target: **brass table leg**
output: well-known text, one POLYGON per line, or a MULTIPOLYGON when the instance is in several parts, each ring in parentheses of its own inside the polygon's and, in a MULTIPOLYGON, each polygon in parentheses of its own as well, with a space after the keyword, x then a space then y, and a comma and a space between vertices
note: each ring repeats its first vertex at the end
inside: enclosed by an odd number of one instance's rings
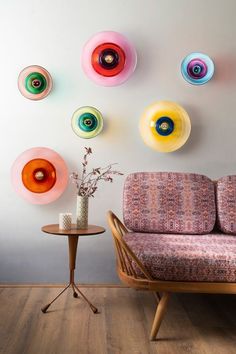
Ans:
POLYGON ((76 257, 78 242, 79 236, 68 236, 69 256, 69 261, 70 277, 70 281, 68 285, 48 304, 43 307, 42 306, 41 312, 46 313, 48 309, 51 305, 53 303, 71 286, 73 290, 73 296, 78 299, 78 292, 82 297, 88 304, 93 312, 97 314, 98 310, 86 297, 82 292, 76 285, 74 281, 74 272, 76 264, 76 257))

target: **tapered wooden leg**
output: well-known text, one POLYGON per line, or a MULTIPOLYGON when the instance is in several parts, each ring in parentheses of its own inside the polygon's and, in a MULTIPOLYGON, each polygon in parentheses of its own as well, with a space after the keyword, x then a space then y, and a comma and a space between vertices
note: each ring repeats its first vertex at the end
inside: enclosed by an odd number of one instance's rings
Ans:
POLYGON ((70 287, 70 284, 68 284, 53 300, 48 304, 41 308, 41 311, 44 313, 46 313, 48 309, 51 305, 53 303, 70 287))
MULTIPOLYGON (((69 255, 69 267, 70 271, 73 271, 75 269, 76 261, 76 257, 78 241, 79 237, 77 236, 68 236, 69 255)), ((71 279, 71 281, 74 281, 74 279, 71 279)), ((74 277, 74 272, 73 275, 74 277)))
POLYGON ((79 237, 77 235, 75 236, 68 236, 69 256, 69 261, 70 277, 70 281, 68 285, 48 304, 44 306, 41 310, 44 313, 46 313, 51 304, 54 303, 71 285, 73 290, 73 295, 76 299, 78 296, 78 295, 74 286, 74 273, 76 262, 76 257, 78 242, 79 237))
POLYGON ((153 323, 150 336, 150 340, 154 340, 156 337, 161 324, 163 318, 165 313, 170 295, 169 293, 165 292, 164 292, 157 307, 157 308, 153 323))
POLYGON ((76 256, 78 243, 79 237, 77 236, 72 236, 74 237, 68 236, 69 255, 69 259, 70 277, 70 282, 72 286, 73 292, 73 296, 78 299, 78 295, 74 286, 74 272, 76 264, 76 256))
POLYGON ((79 238, 78 236, 72 237, 68 236, 69 250, 69 258, 70 278, 70 284, 72 285, 73 291, 73 295, 76 299, 78 296, 78 292, 82 297, 89 305, 91 309, 94 313, 98 313, 98 309, 90 302, 82 292, 76 285, 74 281, 74 271, 76 264, 76 257, 78 242, 79 238), (77 289, 77 293, 76 291, 77 289))
POLYGON ((76 265, 76 256, 79 237, 77 235, 73 236, 68 236, 69 256, 70 281, 69 284, 48 304, 44 306, 41 310, 44 313, 46 313, 51 304, 55 302, 67 289, 71 286, 73 290, 73 294, 74 298, 78 298, 79 297, 79 293, 86 302, 87 302, 91 309, 94 313, 98 313, 98 309, 92 304, 82 292, 76 285, 74 281, 74 272, 76 265))
POLYGON ((90 302, 80 289, 74 284, 75 287, 78 292, 79 292, 82 297, 88 304, 93 312, 94 313, 96 313, 94 314, 98 313, 98 309, 90 302))

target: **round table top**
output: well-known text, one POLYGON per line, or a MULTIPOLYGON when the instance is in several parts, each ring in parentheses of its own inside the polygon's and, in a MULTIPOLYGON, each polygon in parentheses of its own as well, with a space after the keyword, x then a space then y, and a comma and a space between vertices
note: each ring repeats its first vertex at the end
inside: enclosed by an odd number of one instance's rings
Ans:
POLYGON ((41 228, 42 231, 49 234, 59 235, 64 236, 62 235, 71 236, 75 235, 80 236, 88 236, 97 235, 105 232, 105 229, 102 227, 94 225, 88 225, 88 228, 84 229, 78 229, 76 228, 76 224, 72 224, 72 226, 71 230, 60 230, 59 228, 59 224, 49 224, 51 225, 46 225, 41 228))

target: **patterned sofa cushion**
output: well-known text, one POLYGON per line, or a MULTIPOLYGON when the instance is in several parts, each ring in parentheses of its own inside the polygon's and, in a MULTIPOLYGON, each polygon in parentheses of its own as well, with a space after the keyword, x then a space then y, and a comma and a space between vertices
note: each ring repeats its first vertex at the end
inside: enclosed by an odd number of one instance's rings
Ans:
POLYGON ((202 175, 189 173, 144 172, 130 174, 125 181, 123 201, 123 216, 126 227, 133 231, 144 232, 202 234, 211 232, 214 226, 216 217, 214 187, 213 182, 207 177, 202 175))
MULTIPOLYGON (((128 233, 123 238, 149 272, 153 279, 175 281, 191 281, 214 282, 236 282, 236 237, 230 235, 218 234, 214 233, 205 235, 188 235, 158 234, 128 233)), ((144 276, 134 263, 133 266, 140 277, 144 276)))
POLYGON ((233 176, 228 176, 220 178, 217 182, 216 190, 217 210, 217 224, 221 231, 225 233, 232 234, 236 234, 236 175, 231 175, 233 176))

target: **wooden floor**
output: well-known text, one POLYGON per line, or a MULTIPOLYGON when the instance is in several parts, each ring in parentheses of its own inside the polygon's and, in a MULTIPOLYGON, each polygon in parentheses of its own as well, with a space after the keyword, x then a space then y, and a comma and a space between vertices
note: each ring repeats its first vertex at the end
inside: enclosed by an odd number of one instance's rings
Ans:
POLYGON ((155 309, 155 301, 152 294, 125 288, 83 288, 84 292, 99 309, 100 314, 93 314, 81 299, 74 299, 70 290, 52 306, 47 314, 41 313, 40 308, 56 295, 60 289, 52 288, 0 288, 0 354, 7 354, 107 354, 151 354, 155 353, 176 354, 192 353, 203 354, 236 354, 236 296, 226 295, 193 295, 189 294, 173 295, 159 333, 159 340, 151 343, 148 338, 155 309))

